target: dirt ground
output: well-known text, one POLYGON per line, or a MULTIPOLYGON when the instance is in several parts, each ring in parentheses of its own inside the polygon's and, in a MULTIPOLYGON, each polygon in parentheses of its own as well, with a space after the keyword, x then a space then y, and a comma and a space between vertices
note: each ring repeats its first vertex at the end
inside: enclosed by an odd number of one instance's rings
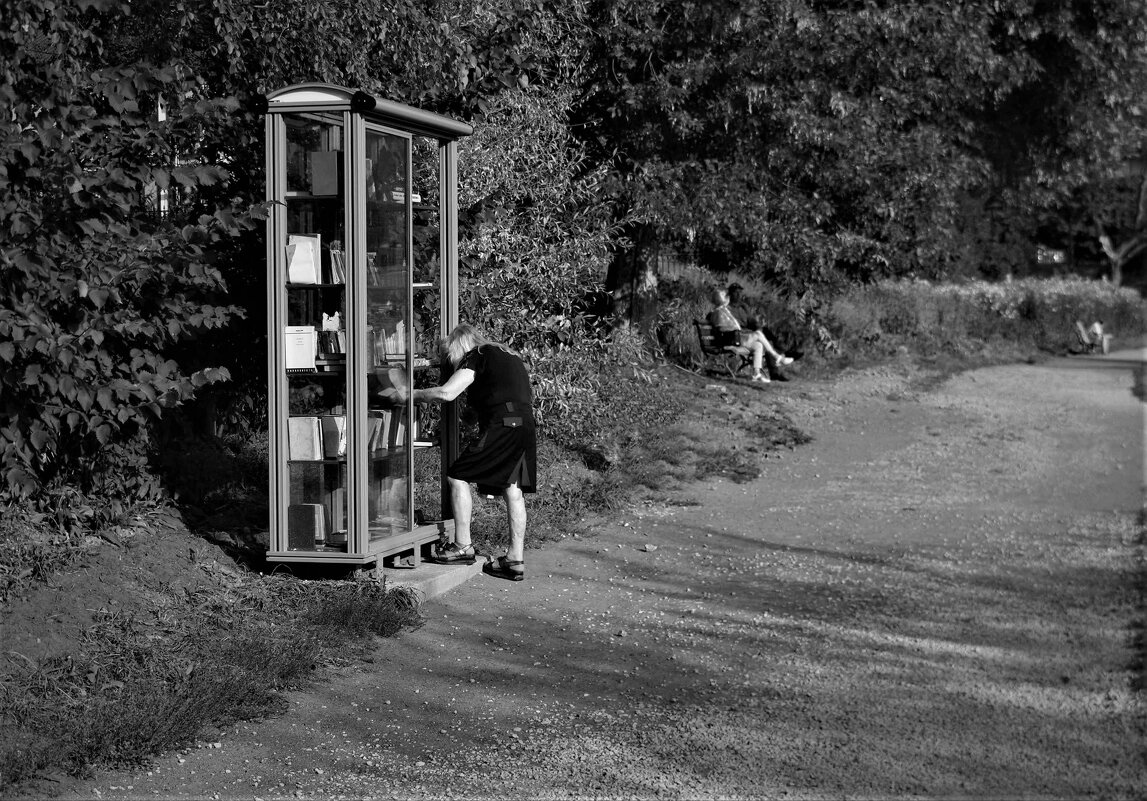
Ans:
POLYGON ((293 694, 283 716, 237 727, 136 772, 103 773, 66 789, 65 798, 400 798, 1142 798, 1147 796, 1143 542, 1139 519, 1143 498, 1144 419, 1131 367, 1117 360, 1065 359, 1044 364, 983 368, 926 389, 897 366, 852 372, 830 383, 796 381, 760 392, 762 404, 779 404, 815 441, 768 460, 764 476, 749 484, 715 481, 691 487, 673 505, 649 504, 601 525, 594 534, 527 552, 528 580, 513 584, 480 575, 425 605, 426 625, 380 644, 367 670, 327 677, 321 687, 293 694))

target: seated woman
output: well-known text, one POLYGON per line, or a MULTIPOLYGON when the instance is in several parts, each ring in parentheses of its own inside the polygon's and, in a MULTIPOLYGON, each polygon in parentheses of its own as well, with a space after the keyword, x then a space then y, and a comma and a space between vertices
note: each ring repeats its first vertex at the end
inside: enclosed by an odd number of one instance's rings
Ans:
POLYGON ((1077 335, 1081 346, 1089 353, 1099 350, 1102 354, 1108 354, 1110 350, 1110 344, 1113 336, 1105 331, 1102 321, 1096 320, 1091 326, 1085 327, 1082 321, 1077 320, 1075 324, 1077 335))
POLYGON ((767 383, 771 380, 767 374, 762 372, 763 361, 767 357, 770 368, 781 365, 791 364, 793 360, 777 352, 764 334, 759 329, 759 325, 755 329, 743 327, 729 308, 729 298, 726 290, 718 289, 713 292, 712 299, 715 307, 707 316, 707 320, 716 330, 724 332, 739 332, 739 345, 748 349, 752 355, 754 372, 750 379, 755 382, 767 383))
MULTIPOLYGON (((775 349, 784 356, 789 357, 795 362, 803 356, 803 351, 794 344, 799 340, 789 326, 782 325, 776 330, 770 328, 756 312, 744 294, 744 288, 737 282, 729 284, 726 290, 729 300, 728 308, 738 320, 744 320, 746 328, 760 331, 775 349), (753 324, 755 318, 761 322, 753 324)), ((778 370, 770 369, 770 378, 786 380, 778 370)))

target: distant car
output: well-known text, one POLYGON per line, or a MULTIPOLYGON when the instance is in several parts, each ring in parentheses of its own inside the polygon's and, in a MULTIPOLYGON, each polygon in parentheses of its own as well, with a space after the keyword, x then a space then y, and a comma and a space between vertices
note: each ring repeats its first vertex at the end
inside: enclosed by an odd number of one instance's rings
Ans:
POLYGON ((1043 265, 1060 265, 1067 264, 1068 260, 1067 250, 1052 248, 1044 246, 1037 246, 1036 253, 1036 263, 1043 265))

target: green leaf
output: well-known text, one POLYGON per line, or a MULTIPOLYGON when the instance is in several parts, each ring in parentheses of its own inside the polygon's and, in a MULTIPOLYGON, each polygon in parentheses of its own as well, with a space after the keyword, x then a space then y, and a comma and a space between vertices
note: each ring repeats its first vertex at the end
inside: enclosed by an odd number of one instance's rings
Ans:
POLYGON ((33 475, 23 468, 18 467, 11 467, 5 470, 5 478, 11 491, 19 497, 25 497, 34 493, 38 486, 38 482, 33 475))
POLYGON ((30 440, 34 449, 41 452, 43 451, 50 440, 49 434, 41 428, 33 430, 30 435, 30 440))

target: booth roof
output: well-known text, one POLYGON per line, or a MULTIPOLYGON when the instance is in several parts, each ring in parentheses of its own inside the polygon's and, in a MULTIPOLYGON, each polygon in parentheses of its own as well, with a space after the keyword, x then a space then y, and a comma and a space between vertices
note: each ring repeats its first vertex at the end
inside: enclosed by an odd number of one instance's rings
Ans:
POLYGON ((471 125, 446 116, 400 103, 373 96, 365 92, 331 84, 319 83, 304 83, 286 87, 267 94, 257 100, 258 110, 264 114, 276 105, 350 106, 351 110, 363 114, 374 121, 393 125, 417 134, 452 140, 471 135, 474 131, 471 125))

